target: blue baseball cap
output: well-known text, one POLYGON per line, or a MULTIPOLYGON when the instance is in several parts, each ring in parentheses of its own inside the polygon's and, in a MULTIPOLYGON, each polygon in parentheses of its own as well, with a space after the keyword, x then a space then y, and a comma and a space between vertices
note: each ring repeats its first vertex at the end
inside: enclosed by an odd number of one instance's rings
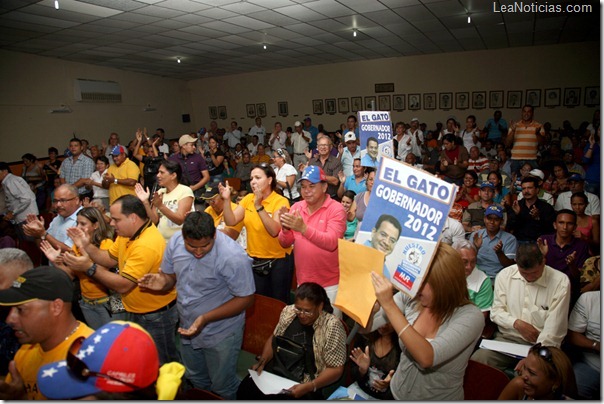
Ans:
POLYGON ((486 187, 493 189, 495 189, 495 187, 493 183, 486 181, 485 181, 481 183, 480 188, 481 189, 482 189, 486 187))
POLYGON ((489 215, 495 215, 500 218, 503 218, 503 209, 501 206, 495 205, 491 205, 486 208, 484 215, 485 217, 489 215))
POLYGON ((572 174, 567 180, 567 182, 574 181, 584 181, 584 178, 579 174, 572 174))
POLYGON ((111 154, 115 156, 116 155, 123 154, 121 153, 127 154, 127 153, 126 149, 122 146, 120 145, 116 145, 112 150, 111 154))
POLYGON ((316 166, 309 166, 304 169, 303 175, 299 178, 298 182, 301 182, 303 180, 307 180, 314 184, 327 180, 326 176, 324 172, 320 167, 316 166))

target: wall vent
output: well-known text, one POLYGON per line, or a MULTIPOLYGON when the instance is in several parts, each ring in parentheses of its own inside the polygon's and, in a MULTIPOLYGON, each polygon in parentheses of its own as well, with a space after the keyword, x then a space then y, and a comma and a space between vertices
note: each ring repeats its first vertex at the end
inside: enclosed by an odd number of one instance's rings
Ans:
POLYGON ((119 83, 112 81, 105 81, 82 79, 76 79, 74 87, 74 96, 76 101, 92 103, 120 103, 122 100, 121 91, 119 83))

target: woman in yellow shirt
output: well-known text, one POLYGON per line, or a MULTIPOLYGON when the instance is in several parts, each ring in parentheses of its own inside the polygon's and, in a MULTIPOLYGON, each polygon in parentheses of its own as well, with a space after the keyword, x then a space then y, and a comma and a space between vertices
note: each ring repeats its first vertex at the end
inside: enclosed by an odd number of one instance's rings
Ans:
MULTIPOLYGON (((94 329, 98 329, 103 325, 118 318, 112 317, 109 301, 109 292, 106 287, 87 276, 86 273, 72 270, 64 264, 62 255, 60 250, 54 249, 47 241, 43 240, 39 246, 53 265, 63 270, 73 279, 77 277, 80 283, 81 297, 79 304, 86 321, 87 325, 94 329)), ((81 229, 89 235, 93 244, 104 250, 109 249, 113 243, 113 229, 107 225, 100 212, 97 208, 91 207, 84 207, 77 214, 77 227, 81 229)), ((74 244, 70 253, 80 256, 77 246, 74 244)))
POLYGON ((289 209, 289 203, 287 199, 274 191, 277 184, 275 172, 270 165, 264 163, 254 167, 251 172, 251 180, 250 184, 253 192, 245 196, 234 210, 230 205, 231 189, 226 180, 226 187, 221 182, 218 186, 221 198, 225 201, 223 211, 224 221, 227 226, 234 226, 243 221, 247 234, 247 253, 254 261, 253 265, 256 293, 278 299, 288 304, 293 273, 292 247, 282 248, 277 237, 281 229, 279 215, 282 208, 289 209))

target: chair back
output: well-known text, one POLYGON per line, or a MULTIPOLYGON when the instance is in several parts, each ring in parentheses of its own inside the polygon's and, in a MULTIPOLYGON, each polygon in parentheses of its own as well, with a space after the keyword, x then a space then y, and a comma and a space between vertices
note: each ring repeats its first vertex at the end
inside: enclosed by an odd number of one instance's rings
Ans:
POLYGON ((463 386, 464 390, 464 400, 497 400, 500 394, 510 380, 506 374, 500 370, 473 360, 469 360, 465 373, 463 386))
POLYGON ((258 355, 262 353, 263 348, 266 341, 272 334, 279 320, 281 312, 286 305, 282 301, 257 294, 254 294, 254 304, 246 310, 246 319, 243 339, 242 350, 258 355))

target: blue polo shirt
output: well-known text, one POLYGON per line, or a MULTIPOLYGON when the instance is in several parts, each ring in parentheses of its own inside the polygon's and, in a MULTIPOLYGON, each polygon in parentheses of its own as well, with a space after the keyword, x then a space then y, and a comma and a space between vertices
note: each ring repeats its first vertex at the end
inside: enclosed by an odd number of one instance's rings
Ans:
POLYGON ((488 235, 486 229, 480 229, 470 235, 469 241, 473 243, 475 233, 482 237, 483 242, 481 247, 478 251, 477 258, 477 263, 476 267, 483 271, 493 280, 495 277, 503 268, 493 248, 498 244, 500 240, 503 242, 503 251, 506 256, 511 259, 515 259, 517 247, 517 240, 513 235, 507 232, 500 230, 492 240, 488 235))
MULTIPOLYGON (((189 328, 197 317, 222 305, 235 297, 245 297, 255 293, 255 285, 251 266, 253 262, 238 243, 220 231, 216 231, 215 243, 209 253, 198 259, 186 250, 182 234, 181 230, 171 238, 165 251, 161 267, 163 273, 176 275, 177 302, 181 328, 189 328)), ((207 324, 199 334, 192 338, 181 337, 181 344, 189 344, 196 349, 213 347, 219 343, 225 338, 244 326, 245 318, 245 310, 238 315, 207 324)))
POLYGON ((353 174, 352 176, 347 177, 344 184, 344 188, 347 190, 351 190, 355 192, 357 195, 361 192, 367 191, 366 186, 366 180, 364 177, 360 183, 357 183, 353 174))

